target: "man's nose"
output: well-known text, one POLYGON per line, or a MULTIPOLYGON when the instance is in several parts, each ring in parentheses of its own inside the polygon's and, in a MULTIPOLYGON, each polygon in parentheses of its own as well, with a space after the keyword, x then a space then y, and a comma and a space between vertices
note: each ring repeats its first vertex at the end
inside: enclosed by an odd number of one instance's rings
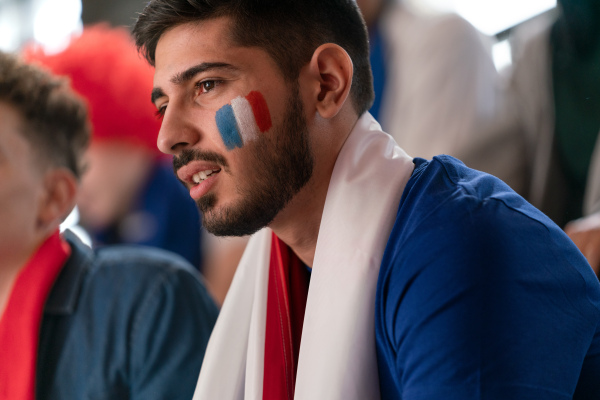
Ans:
POLYGON ((194 145, 198 140, 199 135, 198 134, 193 127, 187 125, 183 120, 167 110, 164 116, 158 136, 157 141, 157 145, 160 151, 166 154, 175 155, 179 154, 184 149, 194 145))

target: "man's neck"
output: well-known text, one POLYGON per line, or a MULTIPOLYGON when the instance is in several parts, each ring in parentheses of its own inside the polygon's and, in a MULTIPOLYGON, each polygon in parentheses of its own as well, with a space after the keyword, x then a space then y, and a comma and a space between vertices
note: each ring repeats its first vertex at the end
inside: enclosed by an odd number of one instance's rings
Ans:
POLYGON ((325 131, 315 134, 313 138, 317 137, 313 146, 313 154, 315 161, 313 175, 307 184, 277 216, 270 226, 276 235, 291 248, 304 264, 312 268, 315 254, 317 241, 326 198, 333 170, 340 151, 358 119, 354 112, 345 110, 346 116, 341 118, 342 124, 334 128, 330 128, 329 132, 325 131), (332 134, 331 129, 337 133, 332 134))
POLYGON ((329 180, 316 182, 311 180, 290 202, 283 211, 279 214, 271 225, 271 227, 277 236, 290 247, 303 263, 312 268, 317 240, 327 192, 329 180))
POLYGON ((40 230, 35 238, 25 244, 17 250, 15 248, 11 254, 1 254, 2 265, 0 265, 0 319, 3 314, 9 299, 15 281, 19 273, 26 265, 29 260, 41 245, 47 237, 46 231, 40 230))
POLYGON ((1 319, 9 299, 14 283, 19 272, 22 269, 23 265, 3 265, 0 271, 0 319, 1 319))

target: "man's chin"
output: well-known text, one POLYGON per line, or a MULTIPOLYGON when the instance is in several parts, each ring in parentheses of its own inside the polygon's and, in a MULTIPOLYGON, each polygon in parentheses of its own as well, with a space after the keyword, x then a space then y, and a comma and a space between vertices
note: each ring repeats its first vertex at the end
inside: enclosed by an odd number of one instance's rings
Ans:
POLYGON ((269 225, 277 214, 277 210, 281 207, 267 208, 251 208, 244 206, 235 208, 231 207, 218 207, 212 206, 207 211, 202 213, 202 224, 207 231, 216 236, 245 236, 250 235, 269 225))
POLYGON ((242 223, 242 224, 229 221, 225 221, 218 219, 205 218, 203 215, 203 225, 206 230, 213 235, 221 237, 234 236, 240 237, 250 235, 258 231, 266 225, 242 223))
POLYGON ((207 194, 201 197, 200 199, 196 200, 196 203, 199 210, 203 215, 208 214, 214 209, 216 202, 216 196, 212 193, 207 193, 207 194))

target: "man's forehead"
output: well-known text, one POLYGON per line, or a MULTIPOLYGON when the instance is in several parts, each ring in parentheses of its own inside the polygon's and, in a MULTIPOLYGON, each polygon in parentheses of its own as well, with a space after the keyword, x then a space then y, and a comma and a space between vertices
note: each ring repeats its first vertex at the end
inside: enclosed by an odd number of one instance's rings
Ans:
POLYGON ((24 129, 25 120, 21 111, 15 106, 9 102, 4 100, 0 99, 0 121, 2 121, 0 128, 5 128, 20 131, 24 129))
POLYGON ((156 69, 163 68, 169 65, 194 62, 193 63, 203 62, 209 60, 199 60, 198 57, 214 57, 228 48, 232 47, 229 38, 229 18, 218 18, 204 21, 194 22, 190 22, 174 26, 163 33, 157 43, 155 55, 155 63, 156 69))
POLYGON ((0 121, 2 122, 0 125, 0 146, 3 152, 10 150, 11 155, 19 154, 19 156, 22 156, 20 149, 30 150, 30 143, 25 136, 24 132, 25 126, 24 128, 25 121, 20 111, 10 103, 0 100, 0 121), (17 143, 21 143, 21 145, 17 147, 17 143))

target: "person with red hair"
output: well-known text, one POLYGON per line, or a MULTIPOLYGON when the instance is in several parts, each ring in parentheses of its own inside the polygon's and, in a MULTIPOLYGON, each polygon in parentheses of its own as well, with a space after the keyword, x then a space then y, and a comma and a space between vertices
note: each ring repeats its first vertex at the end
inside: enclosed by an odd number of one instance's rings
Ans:
POLYGON ((40 47, 31 46, 25 49, 23 57, 30 62, 40 64, 55 74, 68 77, 74 90, 87 100, 92 128, 92 143, 86 155, 89 167, 82 179, 81 190, 77 201, 82 225, 90 234, 95 247, 117 243, 140 244, 163 248, 181 255, 199 269, 201 265, 201 226, 199 213, 183 186, 174 178, 170 163, 157 149, 156 140, 160 126, 149 98, 152 87, 153 69, 144 62, 137 52, 128 31, 123 28, 114 28, 101 24, 85 28, 80 36, 74 37, 66 49, 56 54, 47 53, 40 47))

